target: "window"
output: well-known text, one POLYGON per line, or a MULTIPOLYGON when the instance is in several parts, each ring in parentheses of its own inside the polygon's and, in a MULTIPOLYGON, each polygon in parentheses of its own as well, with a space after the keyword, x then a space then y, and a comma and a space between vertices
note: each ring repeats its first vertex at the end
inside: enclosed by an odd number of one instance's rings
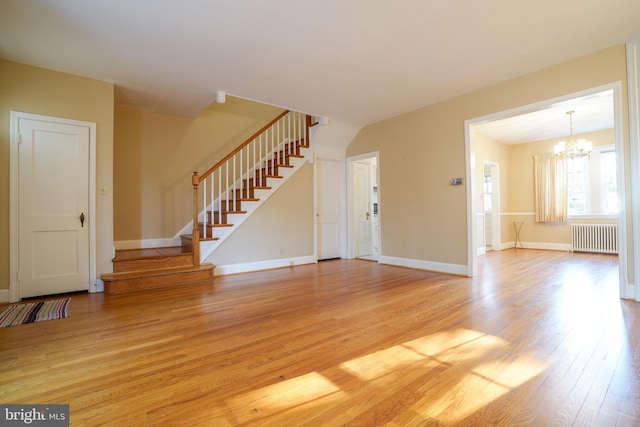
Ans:
POLYGON ((568 215, 576 215, 588 213, 587 175, 588 162, 589 158, 585 157, 567 158, 567 173, 568 211, 568 215))
POLYGON ((596 147, 589 157, 567 158, 568 210, 568 215, 616 215, 618 211, 618 203, 616 171, 616 153, 612 146, 596 147))
POLYGON ((615 151, 611 150, 611 151, 602 152, 600 155, 600 164, 601 168, 600 172, 601 176, 601 191, 602 213, 607 214, 618 214, 618 208, 617 184, 616 173, 616 158, 615 151))

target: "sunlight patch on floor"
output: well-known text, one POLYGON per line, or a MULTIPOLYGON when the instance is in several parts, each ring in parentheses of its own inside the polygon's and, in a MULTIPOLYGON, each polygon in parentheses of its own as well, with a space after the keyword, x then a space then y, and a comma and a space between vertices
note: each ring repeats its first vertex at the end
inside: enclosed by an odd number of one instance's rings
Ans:
POLYGON ((506 350, 509 346, 508 342, 500 338, 473 330, 463 329, 454 329, 419 338, 405 343, 403 345, 424 356, 432 358, 444 363, 454 364, 469 360, 473 361, 482 357, 486 354, 497 349, 502 349, 506 350))
POLYGON ((547 366, 531 355, 525 355, 507 363, 503 362, 497 364, 489 362, 477 366, 462 376, 457 383, 451 385, 436 395, 428 395, 412 407, 413 412, 426 419, 436 420, 444 424, 460 422, 492 402, 544 372, 547 366), (447 414, 446 419, 442 418, 442 414, 447 414))
POLYGON ((371 381, 389 374, 410 364, 424 360, 424 356, 418 354, 414 351, 397 345, 362 357, 345 362, 340 365, 343 369, 365 381, 371 381))
MULTIPOLYGON (((415 381, 424 378, 424 385, 418 389, 422 396, 412 407, 410 413, 423 419, 437 420, 441 414, 448 414, 448 419, 439 421, 446 423, 459 421, 535 377, 546 369, 546 365, 538 360, 531 354, 521 354, 505 360, 505 354, 511 351, 509 343, 501 338, 476 331, 462 328, 436 333, 387 348, 347 361, 324 372, 313 372, 261 388, 239 396, 228 402, 231 407, 243 407, 247 410, 246 417, 287 412, 306 411, 321 406, 329 401, 338 402, 347 397, 348 387, 363 392, 362 387, 369 387, 374 394, 385 393, 394 388, 402 390, 402 382, 415 381), (430 379, 437 379, 441 370, 451 370, 460 371, 454 380, 445 385, 430 379), (344 390, 330 380, 339 370, 353 378, 343 384, 344 390), (358 382, 362 382, 361 386, 353 388, 358 382)), ((395 421, 404 419, 401 413, 395 421)), ((406 419, 409 423, 416 419, 406 419)))
POLYGON ((315 372, 310 373, 261 388, 230 399, 227 403, 229 407, 243 407, 247 409, 246 417, 240 421, 247 421, 254 416, 272 415, 283 410, 289 410, 309 403, 320 404, 325 403, 325 398, 331 396, 331 400, 340 400, 340 395, 344 394, 341 389, 323 376, 315 372))

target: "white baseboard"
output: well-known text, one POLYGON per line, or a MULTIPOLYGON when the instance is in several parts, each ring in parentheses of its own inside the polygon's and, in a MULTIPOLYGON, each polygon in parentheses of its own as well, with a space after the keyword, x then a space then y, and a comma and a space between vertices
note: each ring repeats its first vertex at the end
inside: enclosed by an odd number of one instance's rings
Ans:
POLYGON ((91 287, 89 291, 91 293, 95 293, 104 292, 104 283, 102 279, 98 278, 94 284, 91 287))
MULTIPOLYGON (((571 243, 555 243, 533 242, 518 242, 517 248, 532 249, 546 250, 567 251, 571 250, 571 243)), ((502 243, 499 250, 512 249, 515 247, 515 241, 510 242, 502 243)))
POLYGON ((164 238, 166 239, 154 239, 134 240, 118 241, 114 241, 114 246, 116 250, 132 249, 145 248, 166 247, 173 246, 180 246, 181 244, 179 239, 164 238))
POLYGON ((386 256, 380 256, 379 262, 382 264, 387 264, 397 266, 406 267, 444 273, 448 274, 468 276, 467 266, 454 264, 434 262, 422 260, 409 259, 386 256))
POLYGON ((632 284, 627 284, 626 287, 627 288, 623 287, 623 290, 626 290, 625 295, 621 297, 624 299, 635 300, 635 286, 632 284))
POLYGON ((9 290, 7 289, 1 289, 0 292, 0 303, 10 302, 9 301, 9 290))
POLYGON ((315 256, 303 256, 305 257, 288 258, 246 263, 242 263, 226 265, 221 266, 217 265, 214 270, 214 275, 224 275, 249 272, 286 267, 291 267, 297 265, 310 264, 318 262, 315 256))

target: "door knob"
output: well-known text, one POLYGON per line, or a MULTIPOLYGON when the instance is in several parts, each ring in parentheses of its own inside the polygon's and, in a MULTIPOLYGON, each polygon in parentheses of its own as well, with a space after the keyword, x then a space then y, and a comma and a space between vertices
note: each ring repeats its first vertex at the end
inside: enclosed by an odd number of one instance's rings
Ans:
POLYGON ((83 227, 85 219, 85 217, 84 213, 81 213, 79 218, 81 222, 81 227, 83 227))

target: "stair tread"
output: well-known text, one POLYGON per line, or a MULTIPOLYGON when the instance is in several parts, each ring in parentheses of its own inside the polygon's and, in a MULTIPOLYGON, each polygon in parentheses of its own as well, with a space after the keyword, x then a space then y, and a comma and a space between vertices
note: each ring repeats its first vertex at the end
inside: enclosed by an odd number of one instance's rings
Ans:
MULTIPOLYGON (((200 236, 200 241, 214 241, 219 240, 219 237, 209 237, 211 236, 204 237, 200 236)), ((181 239, 188 240, 193 240, 193 239, 192 235, 180 235, 181 239)))
POLYGON ((214 265, 210 263, 206 263, 198 266, 177 267, 163 268, 116 273, 105 273, 101 275, 102 280, 105 281, 122 280, 141 277, 147 277, 160 276, 179 273, 210 270, 214 269, 214 265))
MULTIPOLYGON (((234 211, 222 210, 221 212, 224 214, 245 214, 248 212, 246 211, 234 211)), ((220 211, 216 210, 212 212, 219 215, 220 211)), ((213 211, 207 211, 210 213, 213 211)))

